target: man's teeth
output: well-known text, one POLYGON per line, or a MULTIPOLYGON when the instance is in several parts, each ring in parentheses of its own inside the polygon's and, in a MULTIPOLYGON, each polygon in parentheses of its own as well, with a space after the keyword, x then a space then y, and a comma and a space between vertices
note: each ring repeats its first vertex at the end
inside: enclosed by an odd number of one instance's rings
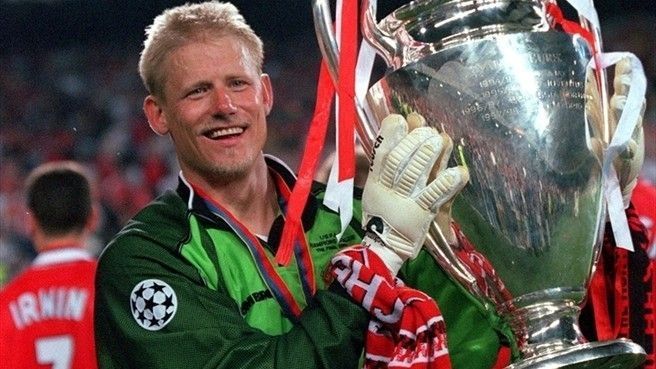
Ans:
POLYGON ((221 137, 230 135, 241 134, 244 130, 243 128, 237 127, 229 127, 231 128, 227 128, 215 130, 208 133, 208 137, 213 139, 221 137))

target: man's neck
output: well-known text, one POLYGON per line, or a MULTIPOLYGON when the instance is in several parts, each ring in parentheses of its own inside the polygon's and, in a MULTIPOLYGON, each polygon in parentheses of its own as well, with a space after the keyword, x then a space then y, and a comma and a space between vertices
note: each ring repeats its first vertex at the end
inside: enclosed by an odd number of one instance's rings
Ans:
POLYGON ((39 252, 41 252, 65 248, 83 248, 86 236, 80 234, 75 234, 60 236, 50 236, 46 235, 42 232, 37 232, 33 237, 35 248, 39 252))
POLYGON ((211 199, 225 208, 254 234, 268 234, 269 230, 279 211, 276 189, 272 178, 268 172, 268 166, 264 166, 253 171, 244 177, 220 184, 205 182, 188 178, 194 185, 199 186, 211 199))

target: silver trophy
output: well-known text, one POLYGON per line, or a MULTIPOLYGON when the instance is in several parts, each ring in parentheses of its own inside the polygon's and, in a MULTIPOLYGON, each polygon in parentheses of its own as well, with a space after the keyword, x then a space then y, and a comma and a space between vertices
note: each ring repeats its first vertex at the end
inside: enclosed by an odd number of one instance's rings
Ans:
MULTIPOLYGON (((359 119, 357 130, 364 149, 370 152, 380 121, 390 113, 419 112, 440 131, 446 132, 454 141, 452 164, 468 166, 471 180, 453 204, 453 216, 462 236, 458 245, 449 245, 435 222, 431 226, 426 247, 452 278, 466 287, 489 309, 493 309, 509 323, 517 340, 522 358, 508 368, 634 368, 645 360, 645 351, 638 345, 625 339, 602 342, 588 342, 578 327, 578 318, 600 248, 605 220, 600 159, 588 148, 589 139, 605 140, 587 127, 585 112, 586 67, 591 57, 591 48, 582 38, 552 28, 545 10, 549 0, 417 0, 403 6, 377 23, 368 1, 364 1, 362 27, 365 39, 374 46, 389 68, 385 76, 369 88, 366 106, 358 106, 359 119)), ((314 0, 315 27, 324 56, 336 80, 338 51, 332 29, 331 8, 326 0, 314 0)), ((605 96, 603 76, 600 95, 605 96)))

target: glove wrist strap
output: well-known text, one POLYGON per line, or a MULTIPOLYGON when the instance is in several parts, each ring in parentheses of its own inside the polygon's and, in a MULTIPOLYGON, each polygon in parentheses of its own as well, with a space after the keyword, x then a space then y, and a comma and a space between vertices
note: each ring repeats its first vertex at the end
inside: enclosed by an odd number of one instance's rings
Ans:
POLYGON ((396 276, 403 263, 403 259, 387 246, 385 244, 375 233, 367 232, 363 238, 362 243, 363 246, 368 248, 370 251, 375 253, 383 262, 386 265, 392 276, 396 276))

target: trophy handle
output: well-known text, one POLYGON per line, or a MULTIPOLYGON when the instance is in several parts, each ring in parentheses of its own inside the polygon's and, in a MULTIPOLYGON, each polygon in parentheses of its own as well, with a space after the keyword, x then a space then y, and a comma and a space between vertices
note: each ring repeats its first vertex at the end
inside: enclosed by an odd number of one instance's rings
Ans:
POLYGON ((368 0, 362 0, 362 30, 364 38, 375 48, 388 66, 394 65, 394 57, 399 49, 399 44, 393 35, 379 27, 375 18, 375 10, 373 4, 368 0))
POLYGON ((320 49, 329 71, 334 84, 337 85, 338 77, 339 51, 335 35, 332 29, 333 20, 332 19, 330 6, 327 0, 313 0, 313 13, 315 29, 320 49))
MULTIPOLYGON (((328 0, 313 0, 313 12, 315 28, 321 51, 328 65, 333 81, 337 82, 339 51, 335 35, 332 29, 332 19, 330 6, 328 0)), ((368 0, 362 0, 362 16, 363 22, 362 29, 364 37, 372 46, 377 49, 378 53, 384 60, 388 66, 392 64, 395 53, 398 48, 398 44, 393 36, 379 27, 376 22, 374 5, 368 0)))
MULTIPOLYGON (((610 109, 609 104, 610 100, 609 93, 609 88, 607 80, 607 73, 605 68, 600 68, 595 71, 597 74, 597 78, 599 82, 599 90, 602 114, 604 123, 602 137, 605 143, 609 144, 611 140, 611 132, 616 127, 611 127, 610 122, 610 109)), ((601 53, 603 50, 602 40, 600 30, 595 28, 590 21, 581 16, 580 17, 580 23, 583 28, 593 33, 595 37, 595 43, 594 47, 601 53)))
MULTIPOLYGON (((485 296, 488 301, 498 304, 504 301, 497 296, 491 296, 481 289, 477 283, 477 279, 470 269, 466 267, 458 257, 455 252, 458 246, 451 246, 438 225, 436 220, 430 224, 427 237, 423 247, 433 258, 442 269, 448 272, 449 276, 454 279, 467 289, 471 293, 478 296, 485 296)), ((485 309, 491 309, 491 307, 486 305, 485 309)))

